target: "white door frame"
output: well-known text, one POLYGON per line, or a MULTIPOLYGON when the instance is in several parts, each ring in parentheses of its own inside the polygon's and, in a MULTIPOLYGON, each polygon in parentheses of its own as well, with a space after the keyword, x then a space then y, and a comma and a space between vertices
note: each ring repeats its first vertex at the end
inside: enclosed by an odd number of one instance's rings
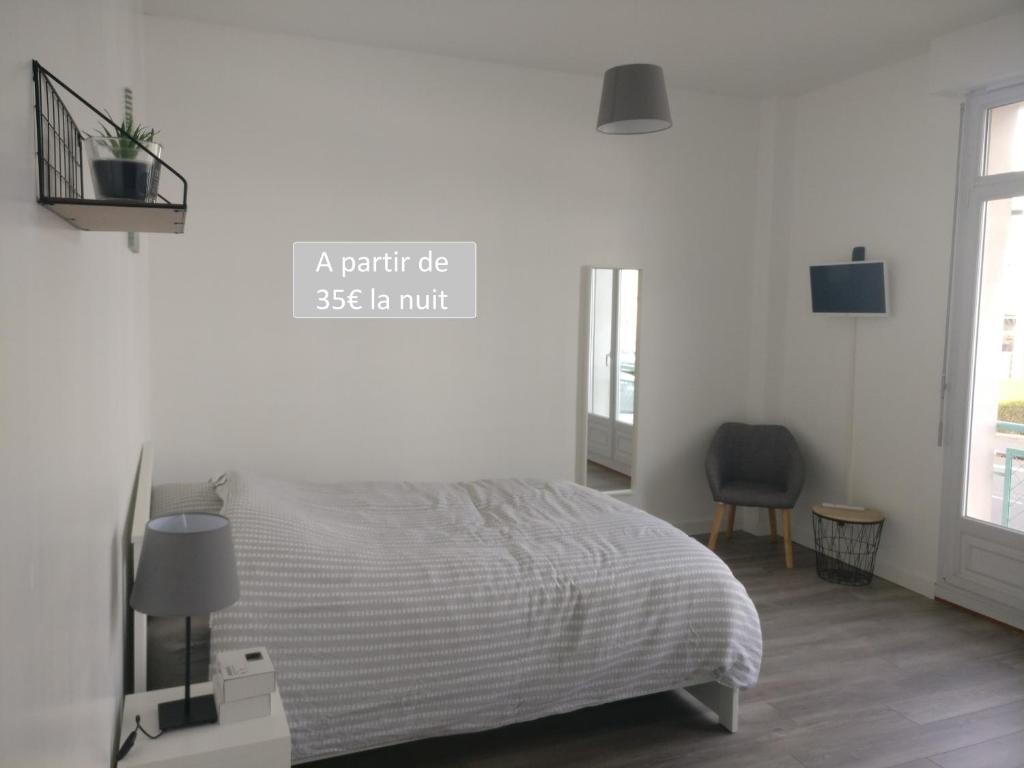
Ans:
POLYGON ((998 577, 992 563, 1002 560, 1009 569, 1024 568, 1024 535, 963 515, 966 497, 979 293, 980 289, 983 212, 988 201, 1024 195, 1024 172, 982 176, 987 114, 991 108, 1024 100, 1024 85, 973 93, 966 100, 962 129, 947 339, 947 363, 945 377, 942 492, 938 578, 935 587, 935 596, 1024 629, 1024 583, 1017 588, 998 577))

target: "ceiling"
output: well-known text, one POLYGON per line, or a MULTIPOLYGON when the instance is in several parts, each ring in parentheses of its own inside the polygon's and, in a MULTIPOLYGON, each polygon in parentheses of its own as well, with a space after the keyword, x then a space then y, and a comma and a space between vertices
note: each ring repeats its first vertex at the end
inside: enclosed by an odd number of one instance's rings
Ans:
POLYGON ((1024 0, 141 0, 146 13, 361 44, 597 76, 614 64, 645 60, 663 65, 670 86, 746 96, 795 94, 927 51, 928 42, 938 35, 1024 7, 1024 0))

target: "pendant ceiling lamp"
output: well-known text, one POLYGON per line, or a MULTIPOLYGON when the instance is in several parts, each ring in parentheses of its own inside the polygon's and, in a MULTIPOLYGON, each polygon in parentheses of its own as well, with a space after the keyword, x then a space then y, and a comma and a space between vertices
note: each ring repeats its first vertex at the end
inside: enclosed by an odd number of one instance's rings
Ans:
POLYGON ((608 134, 639 134, 657 132, 670 128, 672 123, 663 70, 659 65, 637 63, 613 67, 605 72, 597 126, 598 131, 608 134))

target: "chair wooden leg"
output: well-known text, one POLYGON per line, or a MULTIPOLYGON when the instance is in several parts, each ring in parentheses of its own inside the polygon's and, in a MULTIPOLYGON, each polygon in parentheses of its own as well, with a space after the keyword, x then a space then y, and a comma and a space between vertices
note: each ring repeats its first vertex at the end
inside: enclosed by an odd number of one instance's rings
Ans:
POLYGON ((714 552, 717 542, 718 536, 724 517, 726 505, 722 503, 716 503, 715 516, 713 522, 708 544, 708 548, 714 552))
POLYGON ((732 538, 736 512, 736 506, 731 504, 727 506, 728 513, 727 536, 728 540, 732 538))
POLYGON ((784 509, 782 512, 782 517, 785 557, 786 567, 791 570, 794 566, 793 561, 793 554, 791 536, 791 509, 784 509))
POLYGON ((773 543, 777 541, 777 525, 776 508, 770 508, 769 510, 770 538, 773 543))

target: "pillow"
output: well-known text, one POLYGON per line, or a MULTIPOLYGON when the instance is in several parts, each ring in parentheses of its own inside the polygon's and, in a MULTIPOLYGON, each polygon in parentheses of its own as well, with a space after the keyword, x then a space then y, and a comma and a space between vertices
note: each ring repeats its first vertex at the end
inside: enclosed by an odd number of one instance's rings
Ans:
POLYGON ((212 481, 201 482, 160 484, 153 487, 151 499, 151 518, 176 514, 203 513, 220 513, 223 503, 212 481))

